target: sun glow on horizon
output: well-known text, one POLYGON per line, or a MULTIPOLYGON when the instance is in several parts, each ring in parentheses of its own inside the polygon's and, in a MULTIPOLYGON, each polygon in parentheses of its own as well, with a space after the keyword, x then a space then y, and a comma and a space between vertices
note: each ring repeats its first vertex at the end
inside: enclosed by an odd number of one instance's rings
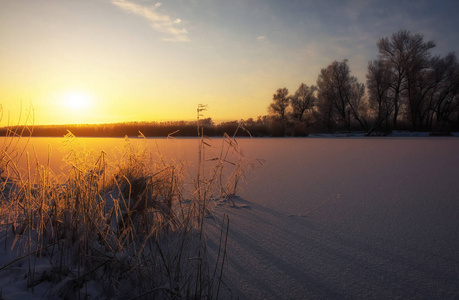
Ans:
POLYGON ((139 0, 74 1, 0 1, 0 103, 4 108, 3 123, 7 123, 10 110, 12 121, 21 118, 21 103, 32 103, 35 125, 92 124, 126 122, 195 120, 198 103, 209 104, 209 109, 204 115, 217 122, 264 117, 277 89, 285 86, 292 95, 300 84, 315 85, 320 71, 333 61, 348 59, 351 72, 361 83, 365 83, 368 61, 378 59, 377 41, 403 28, 437 42, 440 56, 452 52, 459 53, 457 38, 458 18, 454 18, 459 6, 459 1, 438 1, 433 12, 431 3, 424 3, 413 11, 411 3, 389 0, 397 14, 390 10, 380 1, 372 1, 367 5, 346 1, 318 5, 309 1, 292 1, 282 5, 277 1, 211 1, 168 1, 162 2, 139 0))
POLYGON ((94 97, 90 94, 86 92, 78 91, 71 91, 65 93, 61 95, 60 100, 63 107, 72 111, 73 112, 79 112, 89 110, 91 109, 94 103, 94 97))

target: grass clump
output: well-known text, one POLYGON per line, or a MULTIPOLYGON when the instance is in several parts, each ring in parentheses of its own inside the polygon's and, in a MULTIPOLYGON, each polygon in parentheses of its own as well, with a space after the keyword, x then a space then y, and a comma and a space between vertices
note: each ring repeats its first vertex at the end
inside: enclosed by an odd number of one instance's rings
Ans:
MULTIPOLYGON (((188 177, 185 163, 168 162, 164 159, 153 160, 145 141, 136 146, 126 137, 120 160, 111 160, 106 152, 94 153, 86 149, 70 131, 64 138, 63 148, 66 154, 61 175, 57 176, 50 168, 50 158, 43 166, 36 157, 25 151, 26 169, 20 169, 18 160, 21 156, 18 141, 24 137, 14 131, 3 140, 9 147, 2 147, 0 169, 0 235, 4 253, 13 258, 0 264, 0 272, 24 271, 28 290, 45 297, 115 299, 141 299, 214 298, 218 296, 226 252, 222 242, 215 265, 210 266, 208 258, 203 224, 211 212, 212 202, 231 200, 243 175, 243 157, 234 138, 227 135, 223 138, 223 144, 219 152, 215 153, 198 127, 200 133, 198 170, 196 177, 188 177)), ((222 237, 229 231, 227 226, 222 229, 222 237)))

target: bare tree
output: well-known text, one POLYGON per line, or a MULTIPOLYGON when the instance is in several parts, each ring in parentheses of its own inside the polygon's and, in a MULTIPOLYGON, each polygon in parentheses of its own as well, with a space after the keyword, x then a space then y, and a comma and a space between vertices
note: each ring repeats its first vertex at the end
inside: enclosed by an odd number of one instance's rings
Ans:
POLYGON ((322 69, 317 81, 319 102, 323 103, 321 106, 325 109, 324 113, 334 113, 329 111, 330 107, 324 103, 329 103, 332 107, 338 119, 350 130, 351 120, 351 116, 360 123, 361 127, 366 127, 366 123, 363 117, 359 115, 359 108, 362 103, 365 88, 363 84, 358 82, 356 77, 350 75, 350 71, 346 59, 341 62, 335 61, 326 68, 322 69))
POLYGON ((295 93, 291 98, 291 104, 293 111, 293 117, 297 120, 301 122, 306 111, 312 109, 314 105, 317 100, 315 93, 317 91, 317 87, 313 85, 309 87, 307 84, 301 83, 299 87, 295 93))
POLYGON ((396 128, 397 120, 399 116, 401 95, 404 91, 408 94, 407 99, 412 100, 415 98, 409 93, 412 93, 412 86, 416 80, 417 72, 425 66, 424 62, 430 56, 430 50, 436 46, 433 41, 424 42, 422 35, 417 34, 413 35, 408 30, 401 30, 391 35, 391 38, 385 37, 379 40, 377 44, 379 52, 379 58, 388 64, 391 75, 391 88, 393 92, 394 113, 393 114, 393 127, 396 128))
POLYGON ((352 76, 352 82, 350 90, 350 95, 348 99, 349 109, 350 114, 352 114, 353 118, 360 124, 361 128, 367 128, 367 123, 363 113, 366 109, 366 105, 364 104, 365 86, 363 83, 359 83, 356 78, 352 76))
POLYGON ((385 122, 386 124, 386 131, 388 128, 388 120, 394 109, 394 105, 392 100, 391 85, 392 80, 390 71, 389 70, 389 65, 383 60, 379 59, 368 63, 367 84, 367 91, 368 89, 370 107, 376 112, 376 127, 385 122))
POLYGON ((285 122, 287 109, 289 105, 288 89, 284 87, 285 88, 279 88, 273 96, 273 101, 270 105, 268 109, 269 113, 280 120, 282 124, 283 123, 285 122))
POLYGON ((455 53, 450 53, 443 58, 433 58, 431 65, 432 65, 431 69, 425 81, 430 82, 432 87, 427 94, 428 102, 428 106, 427 125, 438 129, 442 129, 450 125, 455 122, 454 114, 459 119, 459 65, 455 53))
POLYGON ((410 116, 413 127, 418 128, 423 127, 427 128, 432 126, 431 120, 434 113, 433 107, 434 108, 438 99, 437 94, 442 90, 441 84, 444 79, 444 74, 447 68, 443 60, 438 57, 434 57, 428 61, 429 67, 418 71, 410 86, 409 93, 408 91, 410 110, 410 116))
POLYGON ((324 94, 319 94, 317 105, 316 119, 318 120, 321 125, 325 127, 329 131, 331 131, 338 121, 338 118, 334 108, 333 101, 332 97, 327 97, 326 98, 324 94))

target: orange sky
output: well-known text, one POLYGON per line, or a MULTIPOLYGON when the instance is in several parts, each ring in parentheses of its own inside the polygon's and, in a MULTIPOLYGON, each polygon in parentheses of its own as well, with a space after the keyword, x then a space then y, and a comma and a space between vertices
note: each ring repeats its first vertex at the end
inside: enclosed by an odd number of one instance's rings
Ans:
POLYGON ((13 1, 0 1, 0 102, 4 109, 3 126, 9 111, 11 121, 18 117, 21 101, 24 107, 33 106, 36 124, 102 123, 136 121, 194 120, 198 103, 209 104, 206 116, 218 121, 245 119, 265 114, 276 88, 287 87, 292 94, 301 83, 315 84, 319 71, 334 60, 349 59, 351 72, 364 83, 367 62, 377 57, 376 40, 402 28, 426 35, 426 39, 434 39, 441 53, 457 50, 457 27, 448 22, 458 22, 446 15, 453 12, 458 5, 447 1, 434 7, 428 3, 422 5, 406 3, 391 8, 386 1, 342 1, 337 6, 336 1, 285 1, 269 0, 208 2, 200 0, 192 1, 171 0, 163 3, 147 0, 13 1))

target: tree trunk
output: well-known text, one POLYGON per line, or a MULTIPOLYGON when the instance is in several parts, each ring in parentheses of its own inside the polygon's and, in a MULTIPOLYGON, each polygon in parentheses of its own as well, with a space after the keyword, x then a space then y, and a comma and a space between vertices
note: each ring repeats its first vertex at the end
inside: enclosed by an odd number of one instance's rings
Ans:
POLYGON ((395 93, 394 104, 394 108, 393 125, 393 126, 394 131, 397 127, 397 121, 399 110, 399 95, 400 91, 397 89, 395 93))

